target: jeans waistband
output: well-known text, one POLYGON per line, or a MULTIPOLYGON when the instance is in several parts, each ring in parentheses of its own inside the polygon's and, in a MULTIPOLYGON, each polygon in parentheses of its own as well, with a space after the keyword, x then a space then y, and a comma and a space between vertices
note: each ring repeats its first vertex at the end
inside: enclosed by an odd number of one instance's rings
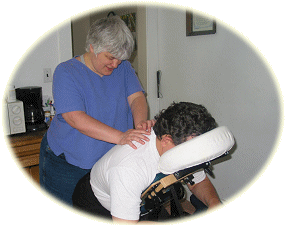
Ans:
POLYGON ((48 143, 47 136, 47 131, 43 137, 41 144, 42 147, 43 145, 47 152, 49 152, 50 154, 54 154, 53 155, 62 159, 66 161, 66 159, 64 153, 62 153, 59 155, 58 156, 56 155, 55 154, 50 147, 48 143))

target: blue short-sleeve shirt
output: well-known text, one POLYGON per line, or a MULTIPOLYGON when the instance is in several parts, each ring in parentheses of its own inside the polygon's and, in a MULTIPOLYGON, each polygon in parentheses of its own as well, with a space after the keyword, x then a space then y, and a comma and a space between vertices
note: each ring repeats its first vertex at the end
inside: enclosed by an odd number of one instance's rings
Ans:
POLYGON ((111 75, 101 77, 93 72, 89 68, 79 61, 74 58, 58 65, 54 73, 53 89, 54 105, 56 114, 47 133, 48 142, 50 147, 56 155, 65 154, 66 159, 69 163, 84 169, 91 169, 94 164, 109 150, 115 145, 113 144, 94 139, 83 134, 66 123, 61 114, 73 111, 82 111, 105 124, 110 126, 123 132, 133 128, 133 119, 130 107, 127 100, 128 96, 143 90, 133 68, 128 61, 124 61, 115 69, 111 75))

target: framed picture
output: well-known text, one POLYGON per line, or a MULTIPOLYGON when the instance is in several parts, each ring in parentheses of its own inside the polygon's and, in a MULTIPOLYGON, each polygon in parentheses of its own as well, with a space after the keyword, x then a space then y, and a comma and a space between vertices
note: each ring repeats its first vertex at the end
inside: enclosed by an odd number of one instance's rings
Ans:
POLYGON ((132 33, 134 38, 135 43, 134 50, 135 52, 137 49, 137 43, 136 26, 136 13, 132 13, 128 14, 120 16, 120 17, 126 24, 132 33))
POLYGON ((198 14, 191 12, 186 12, 186 36, 193 36, 202 35, 215 34, 216 32, 216 23, 214 19, 211 19, 207 17, 204 17, 199 14, 198 14))

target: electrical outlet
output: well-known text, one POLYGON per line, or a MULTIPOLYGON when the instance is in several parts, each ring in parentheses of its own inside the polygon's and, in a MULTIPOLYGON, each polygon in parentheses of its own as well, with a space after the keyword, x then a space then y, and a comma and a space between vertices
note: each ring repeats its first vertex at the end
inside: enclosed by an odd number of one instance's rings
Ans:
POLYGON ((52 82, 53 79, 51 71, 51 68, 44 68, 43 71, 44 79, 44 83, 47 83, 52 82))

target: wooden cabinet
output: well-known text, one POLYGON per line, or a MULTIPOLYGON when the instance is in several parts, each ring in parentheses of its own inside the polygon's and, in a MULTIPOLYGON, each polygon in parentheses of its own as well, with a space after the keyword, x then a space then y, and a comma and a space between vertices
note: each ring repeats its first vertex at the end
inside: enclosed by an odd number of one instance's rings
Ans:
POLYGON ((35 181, 39 183, 39 157, 41 141, 43 137, 46 132, 46 130, 42 131, 40 131, 31 133, 17 134, 18 135, 9 136, 8 139, 9 140, 11 149, 14 153, 16 158, 17 158, 24 169, 35 181))

